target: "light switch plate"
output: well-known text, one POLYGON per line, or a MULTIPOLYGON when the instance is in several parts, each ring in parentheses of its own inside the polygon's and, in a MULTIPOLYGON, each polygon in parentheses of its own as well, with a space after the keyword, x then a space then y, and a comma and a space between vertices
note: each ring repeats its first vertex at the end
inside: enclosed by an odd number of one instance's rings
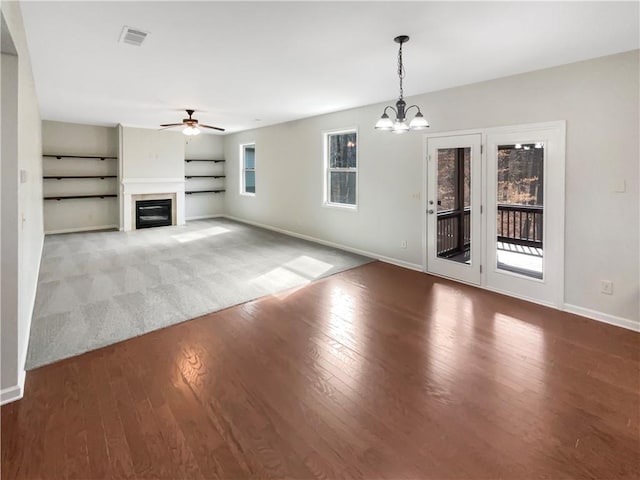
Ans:
POLYGON ((613 187, 612 189, 614 193, 624 193, 626 190, 626 181, 623 179, 617 179, 613 181, 613 187))

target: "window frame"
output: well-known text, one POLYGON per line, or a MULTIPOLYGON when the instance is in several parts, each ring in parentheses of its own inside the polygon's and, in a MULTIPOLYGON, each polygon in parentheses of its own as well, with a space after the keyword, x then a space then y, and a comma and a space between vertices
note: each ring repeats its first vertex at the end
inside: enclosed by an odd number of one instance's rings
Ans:
MULTIPOLYGON (((256 192, 246 192, 246 172, 250 171, 254 172, 254 179, 258 180, 256 175, 257 167, 257 159, 255 154, 256 148, 256 144, 255 140, 250 142, 246 142, 239 145, 240 172, 240 176, 239 195, 246 196, 255 197, 256 192), (253 169, 247 169, 245 166, 245 149, 249 146, 254 146, 254 165, 253 169)), ((257 192, 257 185, 254 186, 257 192)))
POLYGON ((343 128, 325 131, 323 133, 323 200, 322 205, 325 207, 339 209, 348 211, 357 212, 359 204, 359 147, 359 134, 357 126, 343 128), (355 133, 356 137, 356 168, 330 168, 329 154, 330 144, 330 137, 333 135, 345 134, 348 133, 355 133), (356 176, 355 186, 356 190, 355 195, 355 204, 330 202, 331 172, 353 172, 356 176))

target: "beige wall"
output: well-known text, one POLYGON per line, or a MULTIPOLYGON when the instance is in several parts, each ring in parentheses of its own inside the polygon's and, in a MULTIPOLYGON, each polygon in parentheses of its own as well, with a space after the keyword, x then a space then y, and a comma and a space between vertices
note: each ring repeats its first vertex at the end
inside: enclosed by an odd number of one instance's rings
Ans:
MULTIPOLYGON (((201 194, 185 195, 185 215, 187 220, 214 216, 224 213, 225 203, 225 194, 201 194)), ((186 140, 185 158, 192 159, 224 159, 224 137, 212 134, 201 134, 186 140)), ((191 162, 185 164, 185 175, 225 175, 225 163, 191 162)), ((186 180, 185 190, 204 190, 225 188, 225 179, 192 179, 186 180)))
MULTIPOLYGON (((625 53, 412 97, 407 102, 419 104, 431 125, 430 132, 447 131, 560 120, 567 120, 566 183, 565 303, 589 314, 639 327, 639 167, 639 51, 625 53), (613 280, 615 287, 612 296, 600 294, 600 279, 613 280), (625 193, 616 193, 614 186, 624 180, 627 184, 625 193)), ((225 136, 225 153, 227 161, 227 211, 230 215, 370 252, 416 267, 422 264, 422 200, 425 190, 422 180, 424 136, 418 133, 394 135, 372 129, 384 106, 379 104, 225 136), (322 131, 353 126, 359 128, 359 206, 357 212, 322 207, 323 158, 322 131), (238 144, 256 141, 257 176, 255 197, 239 196, 238 144), (400 248, 402 239, 407 241, 407 249, 400 248)))
MULTIPOLYGON (((118 127, 93 126, 51 121, 42 121, 42 146, 44 154, 104 156, 118 156, 118 127)), ((113 228, 119 225, 118 198, 72 199, 58 201, 44 201, 44 229, 46 233, 54 233, 109 228, 113 228)), ((105 160, 64 158, 60 159, 43 158, 43 175, 118 175, 118 160, 109 159, 105 160)), ((48 180, 43 183, 44 196, 118 193, 118 178, 115 179, 98 179, 48 180)))
MULTIPOLYGON (((0 385, 2 401, 18 398, 22 395, 22 387, 24 379, 24 364, 28 343, 29 331, 35 297, 43 241, 41 135, 41 121, 20 7, 17 2, 3 1, 1 5, 2 14, 18 55, 17 150, 17 158, 7 158, 3 155, 2 162, 17 162, 18 168, 13 171, 17 175, 21 169, 26 173, 25 183, 18 183, 18 223, 17 248, 13 249, 18 259, 18 277, 10 280, 17 283, 18 289, 17 302, 17 316, 12 315, 7 318, 3 313, 1 321, 2 333, 1 381, 0 385)), ((2 275, 2 290, 6 285, 6 277, 2 275)), ((2 252, 4 265, 6 251, 3 247, 2 252)), ((2 103, 12 100, 2 97, 2 103)), ((3 218, 3 228, 7 228, 3 218)))
POLYGON ((90 155, 118 156, 118 127, 95 126, 44 120, 42 124, 42 146, 44 154, 90 155))

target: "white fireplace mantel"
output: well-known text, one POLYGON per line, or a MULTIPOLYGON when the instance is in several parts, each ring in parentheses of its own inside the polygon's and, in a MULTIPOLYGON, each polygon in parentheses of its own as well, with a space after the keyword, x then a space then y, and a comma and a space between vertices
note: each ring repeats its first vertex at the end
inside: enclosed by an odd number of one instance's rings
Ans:
POLYGON ((184 178, 130 178, 121 180, 122 216, 121 230, 130 231, 135 229, 135 224, 133 200, 133 196, 144 195, 153 195, 155 199, 165 197, 175 199, 173 207, 174 211, 175 225, 185 225, 185 182, 184 178))

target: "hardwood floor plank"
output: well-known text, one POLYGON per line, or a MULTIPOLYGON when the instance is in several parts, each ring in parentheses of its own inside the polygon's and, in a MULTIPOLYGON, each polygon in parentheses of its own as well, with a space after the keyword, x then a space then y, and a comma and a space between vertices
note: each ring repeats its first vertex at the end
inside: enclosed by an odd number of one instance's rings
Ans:
POLYGON ((409 478, 432 479, 489 478, 519 479, 542 478, 640 478, 640 334, 450 281, 376 262, 317 281, 307 286, 202 317, 29 372, 23 400, 2 407, 2 478, 169 478, 176 479, 279 478, 409 478))
POLYGON ((55 419, 63 416, 63 401, 64 391, 56 381, 62 377, 57 376, 58 368, 52 368, 49 376, 40 371, 26 379, 25 390, 32 395, 32 402, 27 403, 18 401, 1 407, 1 421, 2 429, 1 440, 2 476, 8 478, 45 478, 52 473, 58 478, 66 478, 64 462, 64 424, 56 424, 55 419), (51 433, 57 434, 55 443, 50 442, 51 433), (29 429, 19 428, 26 423, 30 425, 29 429), (52 448, 58 450, 54 456, 52 448))
POLYGON ((70 363, 65 365, 64 372, 64 390, 65 394, 64 403, 64 446, 66 473, 66 477, 70 480, 79 480, 91 477, 89 462, 89 455, 87 443, 87 431, 85 427, 85 416, 83 413, 82 402, 80 399, 80 388, 78 384, 78 377, 79 367, 70 363))
POLYGON ((93 361, 89 359, 87 368, 80 368, 80 364, 70 362, 69 367, 77 379, 77 383, 79 390, 79 399, 83 417, 85 430, 87 451, 90 475, 85 475, 85 478, 109 478, 112 476, 111 471, 108 448, 106 440, 106 436, 102 418, 99 407, 99 400, 96 391, 96 385, 101 379, 97 378, 92 375, 92 368, 93 361))
MULTIPOLYGON (((219 345, 192 343, 187 348, 185 345, 185 353, 191 360, 185 364, 184 376, 195 393, 212 413, 221 412, 225 418, 225 424, 232 428, 232 435, 236 442, 244 452, 250 452, 259 459, 259 464, 267 476, 276 477, 292 475, 296 478, 308 478, 312 476, 302 460, 293 453, 289 442, 279 433, 272 414, 267 407, 263 399, 253 394, 233 365, 225 366, 225 370, 218 369, 213 376, 207 372, 207 365, 222 365, 222 359, 219 355, 219 345), (217 383, 211 384, 208 379, 215 379, 217 383)), ((234 344, 234 359, 239 362, 240 345, 234 344)), ((208 340, 214 340, 211 336, 208 340)))
POLYGON ((45 457, 43 464, 43 471, 57 478, 67 478, 67 473, 65 443, 66 417, 65 408, 65 400, 67 393, 64 388, 59 387, 64 384, 64 378, 66 366, 61 364, 53 366, 47 372, 41 371, 33 372, 39 375, 43 375, 42 383, 47 396, 45 402, 49 413, 44 430, 42 433, 44 445, 45 457))
POLYGON ((98 398, 98 406, 105 432, 105 437, 109 459, 109 465, 105 469, 110 472, 111 478, 124 479, 132 479, 136 477, 131 457, 130 448, 125 435, 121 417, 118 411, 116 399, 112 390, 106 365, 109 357, 113 355, 115 347, 107 347, 106 349, 88 354, 86 363, 96 381, 96 391, 98 398))

